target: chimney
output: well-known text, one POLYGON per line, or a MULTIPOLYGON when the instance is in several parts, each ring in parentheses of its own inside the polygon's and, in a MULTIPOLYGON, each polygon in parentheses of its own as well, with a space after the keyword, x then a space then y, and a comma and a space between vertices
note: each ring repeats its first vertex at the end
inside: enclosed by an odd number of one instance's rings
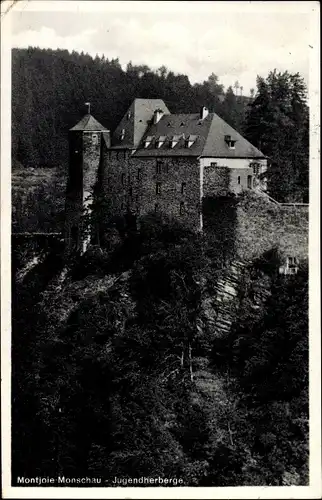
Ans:
POLYGON ((157 109, 154 111, 153 120, 153 124, 157 124, 160 120, 164 113, 162 109, 157 109))
POLYGON ((209 112, 208 108, 204 106, 203 106, 200 111, 200 119, 202 120, 206 118, 209 112))

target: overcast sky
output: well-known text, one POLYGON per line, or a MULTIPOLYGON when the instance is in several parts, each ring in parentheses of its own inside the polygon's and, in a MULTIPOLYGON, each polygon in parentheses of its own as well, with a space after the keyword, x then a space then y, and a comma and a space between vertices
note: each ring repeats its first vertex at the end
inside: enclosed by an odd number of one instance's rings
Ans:
POLYGON ((43 12, 54 6, 55 2, 21 2, 19 12, 13 12, 12 35, 12 47, 38 46, 88 52, 92 55, 104 53, 107 58, 118 58, 123 67, 130 61, 135 64, 146 64, 155 70, 163 64, 170 70, 187 75, 192 83, 201 82, 214 71, 226 88, 237 80, 244 88, 244 94, 248 94, 250 88, 256 87, 256 75, 266 76, 274 68, 300 73, 308 82, 310 39, 309 14, 295 9, 303 2, 286 2, 292 8, 279 8, 283 2, 154 2, 90 2, 93 8, 85 8, 88 2, 72 2, 73 13, 66 11, 66 1, 64 12, 56 7, 50 12, 43 12), (253 10, 250 5, 257 6, 253 10), (263 10, 258 9, 263 4, 263 10))

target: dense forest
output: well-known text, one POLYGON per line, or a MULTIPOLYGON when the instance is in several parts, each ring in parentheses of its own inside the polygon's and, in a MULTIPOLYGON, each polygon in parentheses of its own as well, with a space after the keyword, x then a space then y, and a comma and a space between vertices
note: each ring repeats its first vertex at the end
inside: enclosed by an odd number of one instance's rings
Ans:
POLYGON ((140 233, 129 233, 111 248, 92 249, 82 256, 64 262, 58 251, 49 255, 36 271, 31 271, 23 282, 16 281, 13 298, 13 343, 14 347, 13 380, 13 482, 19 476, 33 477, 38 475, 103 478, 106 486, 111 486, 114 477, 181 477, 185 486, 283 485, 308 484, 308 270, 303 266, 297 275, 288 277, 277 275, 278 253, 273 249, 254 262, 248 264, 238 285, 232 313, 235 318, 227 335, 219 336, 206 318, 211 312, 205 305, 204 297, 213 294, 219 280, 223 278, 222 264, 227 242, 193 234, 174 223, 162 222, 151 217, 143 221, 140 233))
POLYGON ((68 160, 68 130, 85 114, 84 103, 90 101, 93 114, 108 129, 113 130, 135 97, 150 98, 163 98, 172 113, 189 113, 198 112, 201 106, 206 105, 210 111, 217 113, 258 147, 269 157, 270 165, 268 183, 270 193, 280 201, 308 201, 309 134, 308 107, 306 101, 306 87, 299 74, 271 72, 266 79, 258 77, 256 90, 252 89, 250 97, 243 96, 243 86, 237 82, 225 90, 216 74, 212 73, 206 81, 192 85, 187 76, 170 71, 164 66, 155 72, 145 65, 137 66, 129 63, 124 71, 117 59, 113 60, 81 53, 28 47, 28 49, 13 49, 12 56, 12 150, 13 164, 25 167, 58 167, 65 176, 68 160))

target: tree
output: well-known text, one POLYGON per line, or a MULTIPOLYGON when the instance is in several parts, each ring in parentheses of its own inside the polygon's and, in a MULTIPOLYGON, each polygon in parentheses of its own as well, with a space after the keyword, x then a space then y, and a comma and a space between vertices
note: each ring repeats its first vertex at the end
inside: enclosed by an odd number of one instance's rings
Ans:
POLYGON ((282 73, 275 70, 265 79, 261 77, 257 78, 257 96, 250 105, 245 124, 245 136, 267 156, 270 160, 268 172, 268 187, 270 194, 279 201, 293 201, 308 202, 308 175, 309 153, 308 133, 309 127, 309 114, 306 99, 306 86, 299 74, 282 73))
POLYGON ((219 78, 216 74, 212 73, 209 75, 208 80, 205 82, 208 86, 209 90, 213 96, 218 96, 223 93, 224 89, 224 86, 221 84, 219 84, 219 78))

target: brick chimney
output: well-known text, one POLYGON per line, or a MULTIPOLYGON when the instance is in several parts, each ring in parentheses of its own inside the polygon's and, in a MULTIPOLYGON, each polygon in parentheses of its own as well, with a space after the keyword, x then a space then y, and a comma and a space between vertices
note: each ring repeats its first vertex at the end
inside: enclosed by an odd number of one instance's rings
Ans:
POLYGON ((156 124, 159 122, 164 113, 162 109, 156 109, 154 112, 153 119, 153 123, 156 124))
POLYGON ((200 119, 202 120, 206 118, 209 112, 208 108, 204 106, 203 106, 200 111, 200 119))

